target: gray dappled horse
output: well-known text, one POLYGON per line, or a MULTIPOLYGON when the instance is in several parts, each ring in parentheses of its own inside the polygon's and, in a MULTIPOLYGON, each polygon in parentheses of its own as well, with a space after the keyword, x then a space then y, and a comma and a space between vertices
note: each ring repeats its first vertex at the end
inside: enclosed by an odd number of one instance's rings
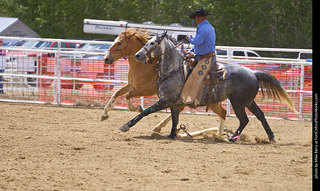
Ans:
MULTIPOLYGON (((259 88, 259 83, 261 87, 262 93, 267 92, 268 96, 272 96, 276 99, 283 100, 289 105, 292 110, 296 112, 292 101, 277 79, 271 75, 267 73, 259 71, 253 71, 243 66, 236 64, 229 64, 230 74, 229 79, 215 84, 212 93, 211 100, 212 104, 220 102, 226 99, 229 99, 232 105, 234 111, 240 123, 238 128, 231 137, 227 139, 232 142, 236 136, 241 133, 249 121, 245 109, 246 106, 261 122, 267 134, 270 141, 274 141, 274 134, 266 120, 263 112, 257 105, 254 100, 259 88)), ((166 108, 170 108, 172 117, 172 127, 170 135, 167 137, 174 139, 177 133, 177 126, 179 119, 179 106, 186 106, 180 99, 180 95, 185 82, 183 72, 179 72, 183 62, 183 58, 176 47, 177 42, 165 33, 154 36, 141 50, 136 53, 136 57, 137 61, 145 62, 147 57, 152 58, 160 58, 158 67, 160 74, 159 80, 160 79, 165 76, 165 78, 158 87, 158 93, 159 101, 150 107, 146 109, 134 118, 119 128, 123 132, 127 131, 144 117, 150 114, 166 108)), ((204 106, 205 104, 207 92, 209 91, 209 85, 205 85, 203 95, 199 106, 204 106)))

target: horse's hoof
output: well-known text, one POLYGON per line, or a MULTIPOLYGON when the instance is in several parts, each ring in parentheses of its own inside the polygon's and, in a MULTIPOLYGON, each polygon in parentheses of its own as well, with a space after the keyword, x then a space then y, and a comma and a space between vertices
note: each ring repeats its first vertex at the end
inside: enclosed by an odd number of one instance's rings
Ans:
POLYGON ((232 143, 236 142, 237 139, 232 138, 234 137, 229 137, 225 140, 228 142, 232 143))
POLYGON ((269 139, 269 143, 272 143, 270 144, 275 143, 276 143, 275 139, 269 139))
POLYGON ((128 124, 127 123, 125 124, 118 129, 122 131, 122 132, 126 132, 130 130, 130 128, 128 124))
POLYGON ((175 139, 175 137, 177 136, 173 135, 169 134, 171 135, 166 136, 171 139, 175 139))
POLYGON ((101 121, 103 121, 109 118, 109 115, 107 114, 101 116, 101 121))

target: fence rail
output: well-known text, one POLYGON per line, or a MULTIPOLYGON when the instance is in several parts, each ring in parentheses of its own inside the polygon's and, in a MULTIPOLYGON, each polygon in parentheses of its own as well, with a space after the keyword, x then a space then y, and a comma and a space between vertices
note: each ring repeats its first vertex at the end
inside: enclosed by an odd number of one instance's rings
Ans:
MULTIPOLYGON (((15 40, 59 42, 57 50, 44 50, 14 47, 0 47, 0 50, 5 50, 5 55, 0 56, 0 101, 28 102, 62 104, 79 104, 102 105, 106 104, 114 92, 120 89, 127 81, 127 74, 129 70, 129 66, 126 60, 120 60, 111 65, 105 65, 102 58, 103 53, 81 51, 77 49, 73 51, 64 51, 61 47, 61 42, 85 43, 94 43, 91 41, 56 39, 1 37, 2 39, 15 40)), ((308 62, 304 59, 271 57, 249 57, 233 56, 230 54, 231 50, 244 50, 269 52, 294 53, 312 53, 311 49, 297 49, 241 47, 217 46, 217 49, 223 49, 228 50, 228 54, 224 56, 217 55, 217 61, 228 64, 231 63, 238 63, 254 70, 260 70, 269 73, 277 78, 287 91, 294 102, 299 114, 295 114, 284 104, 269 98, 263 98, 260 92, 255 99, 257 103, 268 117, 292 118, 297 119, 305 119, 310 120, 312 117, 312 62, 308 62)), ((154 96, 149 96, 145 97, 132 99, 134 104, 142 104, 143 108, 147 108, 156 102, 158 98, 154 96)), ((222 102, 222 106, 226 108, 229 115, 234 115, 230 102, 227 100, 222 102)), ((205 108, 201 107, 197 109, 185 109, 186 112, 200 113, 205 113, 205 108)), ((126 105, 122 96, 116 103, 116 107, 125 109, 126 105)), ((95 44, 112 44, 111 42, 99 41, 94 41, 95 44)))

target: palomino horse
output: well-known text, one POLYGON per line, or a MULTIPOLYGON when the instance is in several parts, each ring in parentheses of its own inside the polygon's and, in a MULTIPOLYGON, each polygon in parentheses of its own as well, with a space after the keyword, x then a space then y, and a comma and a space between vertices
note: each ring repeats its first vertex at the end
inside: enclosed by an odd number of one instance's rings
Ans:
POLYGON ((141 105, 136 107, 131 103, 130 98, 134 97, 143 96, 153 96, 156 92, 156 88, 155 84, 158 78, 155 74, 155 68, 156 60, 152 61, 152 64, 145 66, 135 60, 134 54, 142 47, 146 44, 150 38, 148 33, 137 30, 133 28, 128 28, 117 37, 107 53, 104 57, 104 63, 110 65, 122 57, 128 58, 129 67, 128 78, 128 83, 123 87, 119 90, 115 92, 105 107, 101 119, 102 121, 108 119, 109 116, 108 113, 111 109, 116 99, 120 96, 125 94, 125 100, 130 111, 142 111, 141 105))
MULTIPOLYGON (((147 43, 150 38, 147 32, 143 30, 139 29, 132 28, 128 28, 117 37, 107 53, 104 58, 106 64, 113 64, 114 62, 122 57, 128 58, 129 66, 128 80, 128 84, 127 84, 119 90, 115 92, 105 107, 101 119, 102 121, 108 119, 109 116, 108 113, 112 108, 116 99, 120 96, 126 94, 125 99, 129 110, 134 111, 142 111, 141 105, 136 107, 131 103, 130 98, 134 97, 145 96, 151 96, 157 94, 157 88, 156 83, 158 79, 157 65, 158 59, 152 59, 151 64, 145 65, 135 60, 135 53, 143 47, 147 43)), ((224 127, 224 123, 226 115, 225 109, 221 107, 219 103, 210 106, 210 109, 217 114, 220 118, 220 128, 224 127)), ((157 125, 154 129, 154 131, 160 132, 162 127, 164 127, 171 119, 171 115, 170 115, 157 125)), ((179 110, 182 111, 183 107, 179 110)))
MULTIPOLYGON (((274 138, 274 134, 266 120, 264 114, 255 102, 254 99, 258 92, 259 84, 261 85, 261 89, 279 100, 283 100, 289 105, 292 110, 296 112, 292 101, 277 79, 271 75, 267 73, 259 71, 253 71, 243 66, 236 64, 229 64, 230 76, 227 80, 214 84, 214 88, 212 89, 211 104, 218 103, 228 98, 230 101, 235 112, 236 116, 239 120, 240 124, 238 128, 231 137, 228 138, 229 141, 235 141, 234 138, 240 134, 249 121, 245 109, 246 106, 261 122, 271 142, 275 141, 274 138)), ((175 48, 177 43, 165 33, 161 35, 153 37, 141 50, 136 53, 136 59, 139 61, 144 62, 147 56, 153 58, 160 58, 159 66, 160 72, 160 78, 165 75, 167 76, 166 80, 160 85, 158 91, 159 101, 152 106, 146 109, 134 118, 119 128, 123 132, 127 131, 144 117, 154 112, 170 107, 172 118, 172 126, 170 138, 175 138, 177 133, 177 126, 179 119, 179 107, 186 105, 180 100, 180 95, 185 82, 184 81, 184 74, 180 72, 171 72, 173 71, 180 70, 183 62, 183 58, 178 50, 175 48)), ((209 91, 209 85, 205 86, 200 105, 205 105, 207 92, 209 91)))

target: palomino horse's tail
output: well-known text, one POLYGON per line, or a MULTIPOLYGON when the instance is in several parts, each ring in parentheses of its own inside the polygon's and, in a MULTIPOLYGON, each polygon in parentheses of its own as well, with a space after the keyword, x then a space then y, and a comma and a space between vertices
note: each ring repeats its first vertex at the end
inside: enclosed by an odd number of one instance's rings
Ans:
POLYGON ((290 108, 295 112, 298 113, 298 111, 294 108, 294 104, 284 88, 282 87, 280 83, 276 78, 269 74, 264 72, 258 71, 254 71, 255 74, 259 82, 261 89, 262 95, 265 96, 265 92, 267 93, 268 97, 269 97, 273 96, 274 98, 279 100, 281 101, 285 101, 290 108))

